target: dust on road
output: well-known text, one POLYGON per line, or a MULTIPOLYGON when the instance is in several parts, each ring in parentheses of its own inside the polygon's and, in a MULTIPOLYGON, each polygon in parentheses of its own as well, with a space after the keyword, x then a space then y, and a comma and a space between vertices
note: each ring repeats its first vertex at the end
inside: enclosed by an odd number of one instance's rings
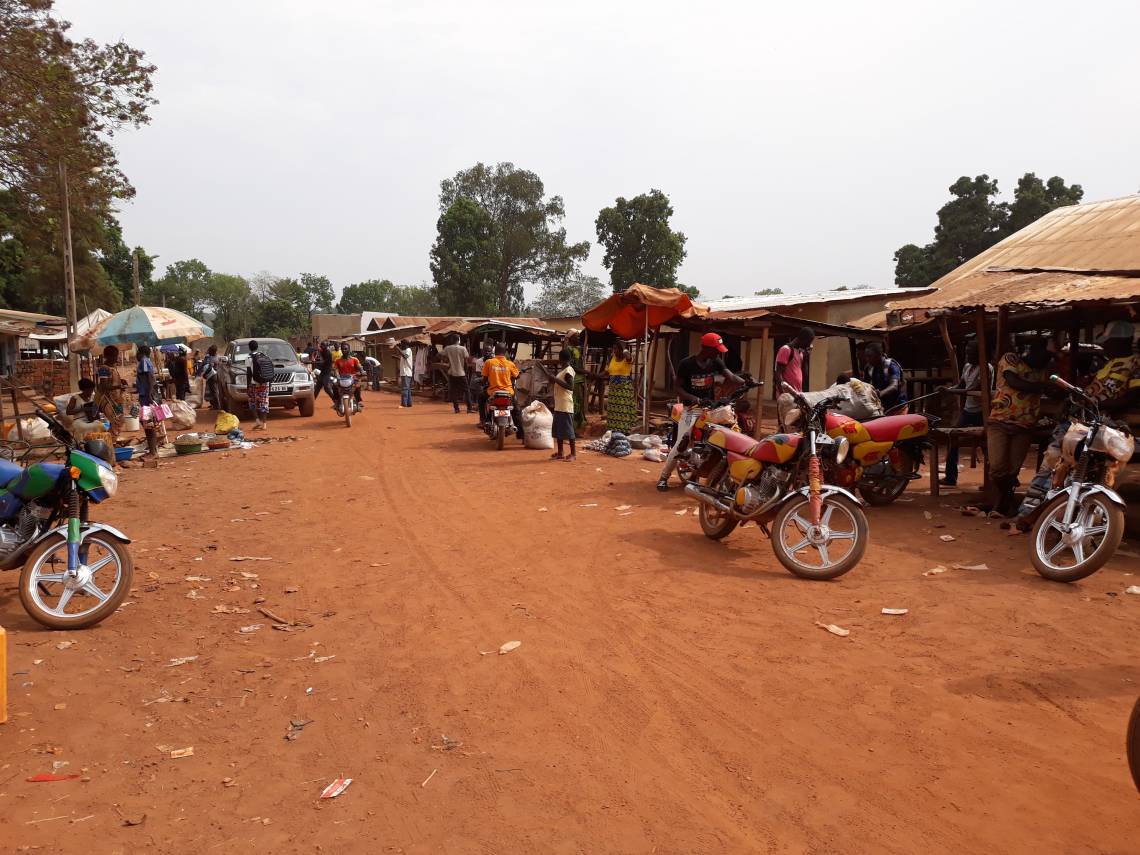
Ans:
POLYGON ((10 721, 0 729, 0 838, 13 848, 49 852, 337 851, 342 852, 1127 852, 1140 840, 1140 814, 1123 755, 1123 729, 1140 684, 1135 642, 1140 598, 1122 593, 1140 571, 1140 560, 1122 556, 1087 581, 1070 586, 1046 583, 1029 566, 1026 543, 913 489, 910 502, 870 512, 872 544, 862 565, 833 584, 799 581, 780 568, 759 531, 745 527, 718 544, 704 539, 683 495, 655 492, 653 464, 585 453, 572 465, 514 446, 496 454, 468 417, 433 402, 398 411, 395 396, 373 393, 350 431, 321 407, 313 420, 274 416, 271 431, 302 435, 303 441, 175 461, 157 471, 130 470, 118 498, 97 514, 135 537, 136 585, 127 606, 94 630, 67 634, 42 631, 21 612, 11 572, 0 590, 0 623, 9 629, 10 721), (26 778, 54 769, 83 778, 56 783, 27 783, 26 778), (317 797, 337 777, 354 781, 335 801, 317 797), (924 570, 956 562, 989 567, 923 576, 924 570), (819 623, 849 628, 847 638, 824 632, 819 623))

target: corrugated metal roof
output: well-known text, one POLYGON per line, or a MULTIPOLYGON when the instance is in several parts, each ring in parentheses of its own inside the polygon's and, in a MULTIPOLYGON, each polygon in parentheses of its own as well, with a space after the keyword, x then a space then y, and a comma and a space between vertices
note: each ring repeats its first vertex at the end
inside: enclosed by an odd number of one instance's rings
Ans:
POLYGON ((900 294, 900 288, 896 287, 837 290, 804 294, 788 294, 732 297, 719 300, 708 301, 707 305, 714 315, 722 312, 737 316, 741 313, 759 309, 779 309, 819 303, 837 303, 896 296, 900 294))
POLYGON ((1140 195, 1056 209, 932 283, 937 293, 888 303, 891 312, 980 307, 992 310, 1001 306, 1054 307, 1070 303, 1140 298, 1140 195))

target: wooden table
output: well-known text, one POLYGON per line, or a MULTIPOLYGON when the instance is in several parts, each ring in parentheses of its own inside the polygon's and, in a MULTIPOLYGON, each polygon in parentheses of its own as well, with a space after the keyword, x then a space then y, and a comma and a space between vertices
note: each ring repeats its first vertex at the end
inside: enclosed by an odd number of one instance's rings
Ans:
POLYGON ((930 495, 936 497, 940 494, 939 476, 940 478, 939 452, 940 444, 945 444, 948 450, 952 441, 956 440, 960 449, 965 446, 981 449, 983 456, 984 477, 983 490, 988 486, 988 461, 985 442, 985 428, 981 426, 974 427, 961 427, 933 428, 929 434, 931 445, 929 465, 930 469, 930 495))

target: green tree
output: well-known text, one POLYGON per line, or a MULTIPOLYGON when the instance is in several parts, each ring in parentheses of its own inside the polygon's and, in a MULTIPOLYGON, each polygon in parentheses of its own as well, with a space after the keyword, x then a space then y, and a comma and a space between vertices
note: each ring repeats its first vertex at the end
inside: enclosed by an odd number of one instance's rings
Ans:
POLYGON ((425 283, 418 286, 397 286, 394 302, 395 312, 400 315, 411 316, 436 316, 441 313, 436 290, 425 283))
POLYGON ((677 270, 686 255, 686 235, 670 228, 669 221, 674 212, 668 197, 661 190, 654 189, 629 200, 619 196, 614 205, 601 210, 595 222, 598 241, 605 249, 603 263, 610 272, 611 284, 614 291, 621 291, 636 283, 662 288, 678 287, 677 270))
POLYGON ((1008 236, 1032 223, 1056 207, 1078 203, 1084 195, 1080 185, 1067 186, 1062 178, 1055 176, 1044 183, 1033 173, 1026 173, 1018 182, 1012 204, 998 201, 998 183, 985 174, 972 178, 961 176, 949 189, 953 198, 939 209, 933 242, 924 246, 908 243, 895 252, 896 284, 903 287, 925 287, 1008 236))
POLYGON ((431 267, 437 300, 443 314, 458 316, 488 316, 496 314, 501 294, 496 284, 496 277, 500 268, 498 251, 499 245, 494 235, 495 227, 490 215, 478 202, 466 197, 460 197, 450 204, 437 223, 437 237, 431 251, 431 267))
POLYGON ((544 283, 536 299, 528 309, 528 313, 536 317, 574 317, 579 316, 602 301, 605 297, 606 286, 597 277, 582 275, 569 278, 562 282, 544 283))
POLYGON ((211 272, 203 262, 197 259, 191 259, 174 262, 168 265, 162 277, 143 288, 143 305, 164 306, 178 310, 199 319, 205 314, 208 307, 207 295, 211 272))
POLYGON ((1078 204, 1083 199, 1083 189, 1080 184, 1066 185, 1062 177, 1054 176, 1044 183, 1033 173, 1026 173, 1018 182, 1013 203, 1010 207, 1006 233, 1011 234, 1029 225, 1056 208, 1078 204))
MULTIPOLYGON (((545 197, 545 186, 536 174, 504 162, 492 167, 480 163, 441 182, 440 206, 441 214, 438 247, 444 236, 443 225, 451 229, 462 222, 473 228, 472 239, 490 244, 487 250, 475 253, 479 268, 470 270, 463 278, 486 277, 493 286, 495 298, 492 314, 515 315, 524 307, 523 284, 563 281, 576 272, 577 265, 589 255, 589 242, 568 244, 565 229, 560 225, 565 215, 563 199, 559 196, 545 197), (444 222, 461 199, 471 200, 487 215, 485 223, 468 212, 456 211, 457 218, 444 222)), ((438 293, 439 304, 463 303, 467 296, 454 299, 438 293)), ((454 275, 441 280, 435 279, 438 292, 454 283, 454 275)), ((433 276, 437 261, 433 248, 433 276)), ((452 252, 452 264, 459 257, 452 252)))
POLYGON ((68 35, 71 24, 52 15, 53 0, 0 0, 0 184, 16 190, 29 211, 59 211, 58 162, 63 159, 84 192, 74 201, 96 210, 104 210, 111 199, 132 196, 133 190, 118 167, 111 141, 118 129, 149 123, 148 110, 153 104, 151 76, 155 67, 145 62, 144 54, 121 41, 103 46, 90 39, 74 42, 68 35))
POLYGON ((754 296, 770 296, 781 295, 785 292, 780 288, 773 288, 764 288, 754 292, 754 296))
POLYGON ((239 276, 225 274, 211 273, 207 281, 204 299, 214 331, 214 338, 221 343, 250 335, 253 319, 259 307, 247 280, 239 276))
POLYGON ((374 279, 345 286, 335 310, 341 314, 358 314, 368 311, 384 312, 391 311, 395 301, 394 295, 397 287, 388 279, 379 280, 374 279))
POLYGON ((314 314, 327 314, 332 312, 335 296, 333 287, 329 279, 325 276, 308 273, 302 273, 300 277, 300 283, 305 293, 307 302, 307 313, 310 318, 314 314))
POLYGON ((304 287, 297 279, 282 278, 266 286, 265 294, 255 311, 252 326, 251 335, 286 339, 297 336, 308 335, 311 330, 311 323, 308 311, 310 305, 309 296, 304 287))

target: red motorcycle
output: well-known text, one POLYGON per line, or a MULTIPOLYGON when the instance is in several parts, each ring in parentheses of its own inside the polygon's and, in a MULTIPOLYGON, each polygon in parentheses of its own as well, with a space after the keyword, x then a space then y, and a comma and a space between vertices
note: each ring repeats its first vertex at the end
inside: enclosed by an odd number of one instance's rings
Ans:
POLYGON ((870 533, 861 501, 842 487, 824 483, 823 468, 842 464, 850 447, 846 439, 829 437, 822 427, 827 409, 841 399, 828 398, 808 410, 804 434, 778 433, 760 440, 711 423, 704 441, 692 445, 685 458, 691 474, 684 492, 701 502, 699 516, 703 532, 711 539, 722 539, 743 522, 755 522, 771 539, 775 555, 783 566, 797 576, 812 579, 833 579, 851 570, 863 558, 870 533))

